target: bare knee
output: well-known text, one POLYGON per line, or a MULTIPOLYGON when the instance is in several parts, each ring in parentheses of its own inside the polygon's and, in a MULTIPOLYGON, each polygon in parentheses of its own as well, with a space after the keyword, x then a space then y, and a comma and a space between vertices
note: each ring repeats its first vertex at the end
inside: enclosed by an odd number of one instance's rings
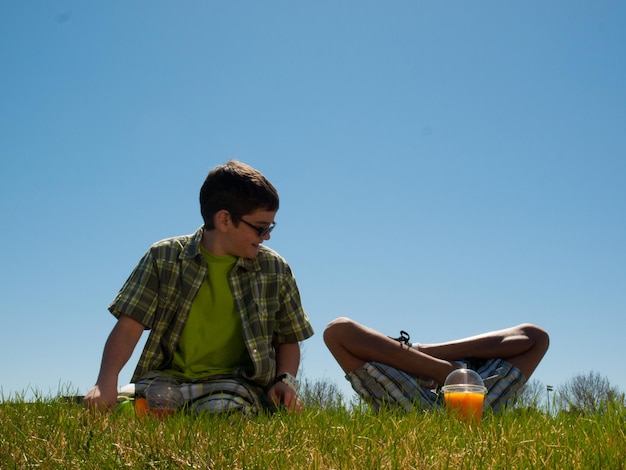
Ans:
POLYGON ((332 349, 333 345, 341 344, 348 333, 355 328, 356 323, 352 320, 346 317, 340 317, 331 321, 326 327, 323 334, 323 338, 328 348, 332 349))
POLYGON ((530 323, 526 323, 518 326, 526 337, 527 337, 531 340, 533 345, 532 348, 542 352, 543 355, 548 349, 550 341, 548 333, 545 330, 538 326, 530 323))
POLYGON ((507 359, 510 363, 519 368, 527 380, 529 379, 543 358, 549 347, 549 337, 547 332, 543 329, 533 324, 527 323, 514 327, 515 334, 526 338, 528 342, 528 349, 523 353, 516 357, 507 359))

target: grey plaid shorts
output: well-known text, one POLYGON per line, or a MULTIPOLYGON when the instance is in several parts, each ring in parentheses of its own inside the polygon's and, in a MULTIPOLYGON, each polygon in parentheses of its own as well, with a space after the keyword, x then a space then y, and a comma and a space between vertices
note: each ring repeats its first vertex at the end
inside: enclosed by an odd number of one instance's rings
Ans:
MULTIPOLYGON (((365 363, 361 368, 347 374, 346 378, 358 394, 377 411, 382 407, 396 407, 409 411, 416 409, 422 410, 440 408, 443 404, 442 398, 438 393, 420 386, 417 379, 404 372, 387 365, 375 362, 365 363)), ((525 383, 525 379, 521 371, 504 360, 498 359, 492 359, 479 362, 475 370, 483 379, 487 392, 484 403, 484 409, 491 408, 495 413, 507 406, 513 404, 520 388, 525 383)))
POLYGON ((153 373, 146 377, 139 380, 135 385, 135 393, 137 397, 145 397, 147 389, 154 383, 163 382, 174 384, 182 394, 184 405, 189 411, 197 414, 203 412, 215 413, 232 412, 240 412, 244 414, 255 414, 262 410, 275 411, 275 407, 270 401, 262 387, 239 377, 225 376, 212 377, 204 380, 192 381, 172 376, 153 373))

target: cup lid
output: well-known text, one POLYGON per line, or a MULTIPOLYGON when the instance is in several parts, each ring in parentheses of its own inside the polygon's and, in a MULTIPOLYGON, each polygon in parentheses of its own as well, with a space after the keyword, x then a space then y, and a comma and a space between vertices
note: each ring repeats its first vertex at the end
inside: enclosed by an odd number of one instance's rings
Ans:
POLYGON ((453 371, 448 375, 444 383, 444 386, 451 385, 475 385, 479 386, 484 387, 484 383, 480 375, 471 369, 461 368, 453 371))

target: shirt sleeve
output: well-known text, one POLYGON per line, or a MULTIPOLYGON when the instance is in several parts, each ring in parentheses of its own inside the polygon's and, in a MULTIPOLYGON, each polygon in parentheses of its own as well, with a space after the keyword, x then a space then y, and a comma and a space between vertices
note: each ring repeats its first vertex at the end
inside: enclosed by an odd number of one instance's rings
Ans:
POLYGON ((280 299, 280 311, 277 320, 277 327, 274 333, 274 340, 280 343, 297 342, 302 341, 310 337, 314 334, 314 330, 302 305, 299 290, 295 279, 289 267, 287 267, 287 273, 280 287, 279 293, 280 299))
POLYGON ((154 260, 150 249, 140 260, 108 308, 111 313, 117 318, 123 314, 127 315, 146 326, 147 329, 150 329, 154 320, 154 315, 158 303, 159 281, 154 260))

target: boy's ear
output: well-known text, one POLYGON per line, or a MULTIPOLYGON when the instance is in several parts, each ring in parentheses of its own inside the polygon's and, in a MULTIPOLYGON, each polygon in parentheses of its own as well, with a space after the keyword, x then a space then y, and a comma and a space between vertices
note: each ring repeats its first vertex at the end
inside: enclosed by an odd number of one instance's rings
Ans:
POLYGON ((221 210, 216 212, 214 216, 214 220, 215 228, 223 232, 227 230, 229 224, 232 220, 230 213, 226 210, 221 210))

